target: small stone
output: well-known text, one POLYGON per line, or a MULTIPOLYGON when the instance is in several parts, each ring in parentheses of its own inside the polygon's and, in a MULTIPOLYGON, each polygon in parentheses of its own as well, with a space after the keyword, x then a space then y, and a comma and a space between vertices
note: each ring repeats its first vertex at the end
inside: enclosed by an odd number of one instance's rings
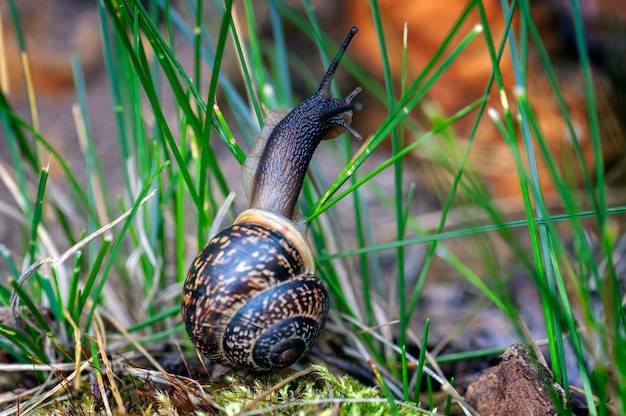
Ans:
POLYGON ((556 401, 561 401, 561 407, 565 408, 565 395, 563 389, 553 381, 553 374, 531 354, 528 348, 521 344, 512 344, 501 356, 501 363, 484 371, 480 378, 468 387, 465 397, 468 403, 482 416, 499 415, 532 415, 536 416, 549 415, 557 415, 559 408, 556 401))

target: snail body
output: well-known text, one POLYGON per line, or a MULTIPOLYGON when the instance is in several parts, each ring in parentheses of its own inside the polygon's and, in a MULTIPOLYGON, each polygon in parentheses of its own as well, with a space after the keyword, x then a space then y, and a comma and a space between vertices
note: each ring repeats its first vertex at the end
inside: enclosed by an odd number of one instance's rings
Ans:
POLYGON ((233 367, 241 367, 259 371, 267 371, 286 367, 296 362, 310 351, 326 321, 329 307, 327 290, 316 276, 315 259, 306 238, 306 222, 297 209, 297 201, 311 157, 321 140, 334 138, 345 130, 360 138, 359 134, 350 126, 352 111, 359 106, 350 102, 361 91, 358 87, 344 99, 330 98, 330 83, 341 58, 357 29, 353 27, 337 55, 329 67, 317 92, 292 111, 280 110, 269 115, 242 170, 242 180, 251 207, 239 215, 233 225, 213 237, 196 257, 189 269, 184 286, 182 300, 182 313, 186 329, 195 347, 214 362, 233 367))

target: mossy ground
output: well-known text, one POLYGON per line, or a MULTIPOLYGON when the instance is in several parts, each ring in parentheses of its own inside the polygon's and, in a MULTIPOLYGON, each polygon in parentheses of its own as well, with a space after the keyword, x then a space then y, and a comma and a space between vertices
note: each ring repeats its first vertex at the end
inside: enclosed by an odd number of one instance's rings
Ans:
POLYGON ((39 416, 51 416, 72 414, 83 415, 129 414, 146 415, 179 415, 186 414, 209 415, 219 414, 234 415, 270 414, 283 415, 354 415, 421 414, 419 408, 413 404, 395 402, 393 411, 379 388, 364 385, 351 377, 333 375, 325 365, 314 365, 302 371, 286 370, 269 374, 244 374, 232 373, 196 383, 189 379, 146 371, 144 378, 138 375, 142 373, 136 369, 130 374, 115 376, 115 387, 108 383, 102 385, 106 394, 101 395, 98 380, 94 375, 86 376, 78 389, 68 388, 57 397, 53 397, 32 414, 39 416), (124 403, 118 404, 113 396, 119 395, 124 403))

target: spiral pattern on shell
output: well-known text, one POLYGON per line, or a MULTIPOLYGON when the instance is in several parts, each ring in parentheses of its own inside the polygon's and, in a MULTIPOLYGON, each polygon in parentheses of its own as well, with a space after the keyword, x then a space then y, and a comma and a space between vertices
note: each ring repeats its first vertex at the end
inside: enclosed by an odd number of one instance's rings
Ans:
POLYGON ((262 210, 250 209, 240 214, 234 225, 215 236, 196 257, 189 270, 183 290, 182 312, 187 331, 196 348, 213 361, 233 367, 245 367, 260 371, 272 370, 289 366, 308 353, 325 323, 328 313, 328 295, 322 283, 315 276, 315 264, 308 242, 292 223, 283 217, 262 210))

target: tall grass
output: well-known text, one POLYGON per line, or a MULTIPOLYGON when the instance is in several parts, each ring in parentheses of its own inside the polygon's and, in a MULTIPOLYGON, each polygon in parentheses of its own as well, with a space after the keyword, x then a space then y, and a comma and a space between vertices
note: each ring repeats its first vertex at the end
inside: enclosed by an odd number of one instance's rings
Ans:
MULTIPOLYGON (((328 160, 314 160, 300 202, 310 224, 309 237, 318 256, 319 275, 332 292, 332 316, 327 331, 342 336, 346 358, 371 371, 393 413, 401 412, 398 401, 417 402, 424 387, 442 386, 452 399, 464 404, 436 363, 465 360, 504 350, 476 350, 453 356, 428 355, 429 322, 417 322, 416 310, 434 261, 442 261, 476 288, 486 303, 500 310, 521 341, 535 343, 505 282, 514 273, 503 268, 489 242, 493 234, 516 255, 515 265, 530 276, 539 293, 545 319, 550 362, 556 381, 569 393, 570 371, 576 370, 591 414, 626 413, 626 321, 623 278, 614 267, 620 240, 610 221, 626 211, 626 206, 609 206, 604 172, 601 139, 590 64, 584 52, 579 55, 596 170, 588 171, 556 76, 526 2, 501 3, 505 22, 519 18, 519 29, 509 26, 502 39, 494 39, 481 1, 471 1, 426 67, 412 80, 404 70, 400 80, 391 72, 377 2, 370 3, 384 67, 382 86, 347 54, 339 70, 348 72, 388 109, 385 120, 357 149, 348 136, 322 146, 342 168, 334 179, 324 174, 328 160), (481 40, 488 44, 493 70, 483 98, 449 117, 432 114, 430 127, 411 118, 432 87, 471 43, 481 40), (523 195, 523 217, 511 221, 486 191, 469 159, 479 122, 488 112, 514 159, 523 195), (585 187, 583 196, 572 189, 549 148, 527 93, 528 53, 535 47, 562 113, 585 187), (414 211, 415 187, 406 188, 406 159, 414 150, 447 137, 442 165, 453 177, 434 226, 426 226, 414 211), (495 109, 487 97, 492 86, 507 94, 498 63, 508 47, 515 72, 515 115, 508 104, 495 109), (546 159, 562 206, 557 212, 545 201, 535 159, 546 159), (381 241, 370 205, 371 196, 394 220, 392 241, 381 241), (464 148, 450 132, 456 121, 469 115, 477 119, 464 148), (447 242, 459 240, 478 247, 481 258, 469 262, 449 248, 447 242), (418 272, 407 266, 416 245, 425 248, 418 272), (463 34, 461 29, 471 12, 478 12, 482 24, 463 34), (468 212, 461 226, 445 227, 452 213, 468 212), (386 168, 393 169, 389 184, 376 184, 386 168), (392 153, 383 157, 377 148, 389 139, 392 153), (341 226, 351 220, 355 235, 347 238, 341 226), (348 219, 340 213, 342 205, 353 207, 348 219), (568 366, 568 354, 575 356, 576 368, 568 366), (520 241, 520 234, 531 242, 526 247, 520 241), (383 261, 396 265, 391 273, 383 261), (408 352, 417 345, 419 357, 408 352)), ((260 127, 265 109, 292 106, 301 100, 291 90, 291 70, 299 64, 289 52, 284 27, 286 21, 300 28, 319 52, 318 71, 304 72, 308 91, 314 91, 325 66, 337 49, 337 40, 326 37, 311 2, 305 0, 301 11, 279 1, 266 2, 273 42, 258 36, 257 3, 246 0, 235 14, 233 1, 148 2, 100 0, 97 5, 116 141, 107 149, 119 156, 123 184, 111 184, 97 154, 90 120, 100 115, 90 113, 80 59, 72 60, 77 100, 74 111, 85 176, 60 155, 38 124, 36 93, 29 94, 29 116, 20 116, 5 93, 0 96, 0 117, 9 152, 0 176, 12 199, 3 203, 3 212, 15 212, 23 242, 19 247, 0 247, 9 276, 0 280, 0 304, 10 311, 11 321, 0 323, 0 345, 17 363, 71 365, 78 370, 86 359, 105 372, 107 353, 119 353, 159 342, 191 352, 179 315, 181 284, 192 255, 243 206, 240 198, 233 207, 231 194, 240 179, 231 167, 240 164, 260 127), (63 187, 50 188, 49 168, 52 164, 63 172, 63 187), (103 333, 102 317, 119 329, 103 333), (235 73, 225 70, 227 60, 238 68, 235 73), (179 49, 192 58, 183 63, 179 49)), ((578 50, 586 50, 583 21, 578 3, 572 2, 578 50)), ((24 34, 14 0, 7 0, 12 28, 21 40, 24 34)), ((335 97, 353 86, 334 86, 335 97)), ((46 367, 34 366, 44 380, 46 367)), ((26 61, 28 44, 19 42, 26 61)))

